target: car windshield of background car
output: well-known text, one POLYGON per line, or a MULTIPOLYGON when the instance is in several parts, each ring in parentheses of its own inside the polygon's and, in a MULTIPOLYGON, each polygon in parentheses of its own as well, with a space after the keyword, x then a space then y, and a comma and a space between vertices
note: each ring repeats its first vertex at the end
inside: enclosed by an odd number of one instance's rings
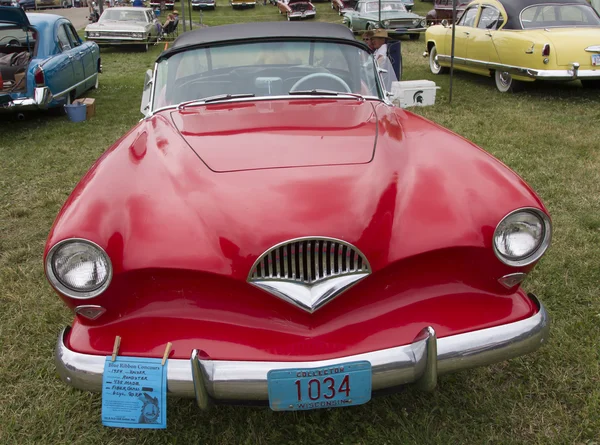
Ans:
POLYGON ((375 62, 368 52, 356 46, 329 42, 298 42, 282 41, 218 46, 210 48, 192 49, 175 54, 157 65, 153 109, 220 95, 252 94, 257 97, 287 95, 290 90, 327 90, 341 93, 348 92, 380 98, 376 79, 375 62), (296 86, 297 82, 309 75, 313 75, 296 86))
MULTIPOLYGON (((403 3, 397 2, 381 2, 381 11, 389 11, 406 12, 406 8, 403 3)), ((379 12, 379 2, 369 2, 366 6, 366 12, 379 12)))
POLYGON ((147 20, 144 11, 127 11, 115 9, 107 9, 102 15, 99 22, 112 21, 131 21, 146 22, 147 20))
POLYGON ((590 6, 582 5, 555 5, 542 4, 531 6, 524 9, 521 13, 520 18, 523 29, 541 28, 562 27, 600 27, 600 19, 590 6))

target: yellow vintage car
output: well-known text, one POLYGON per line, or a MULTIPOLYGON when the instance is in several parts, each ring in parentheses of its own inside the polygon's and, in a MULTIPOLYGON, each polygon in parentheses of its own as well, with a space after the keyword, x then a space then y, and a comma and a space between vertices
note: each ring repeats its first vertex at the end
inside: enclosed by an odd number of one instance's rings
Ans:
MULTIPOLYGON (((454 68, 487 76, 493 76, 498 90, 502 92, 516 91, 529 82, 540 80, 580 80, 584 87, 600 89, 600 16, 585 0, 477 0, 470 3, 456 24, 454 68)), ((428 56, 431 72, 438 75, 447 72, 450 65, 452 26, 444 20, 443 24, 429 27, 426 32, 427 50, 424 55, 428 56)))

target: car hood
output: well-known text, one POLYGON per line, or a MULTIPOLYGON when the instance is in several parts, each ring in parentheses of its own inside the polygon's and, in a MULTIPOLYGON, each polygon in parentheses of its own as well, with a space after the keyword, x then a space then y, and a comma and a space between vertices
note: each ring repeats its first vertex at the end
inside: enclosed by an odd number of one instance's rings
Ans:
POLYGON ((556 61, 559 66, 567 66, 577 61, 582 67, 591 65, 591 52, 586 52, 584 49, 590 46, 600 46, 600 27, 598 28, 549 28, 545 30, 538 30, 534 31, 539 35, 541 41, 546 41, 551 44, 551 57, 552 55, 552 50, 556 51, 556 61))
POLYGON ((14 24, 21 27, 29 27, 30 23, 28 19, 24 10, 20 8, 16 8, 12 6, 0 6, 0 23, 14 24))
POLYGON ((86 31, 94 30, 97 31, 109 31, 113 30, 117 31, 129 31, 144 30, 147 24, 146 22, 137 22, 115 21, 108 21, 104 22, 100 22, 91 24, 86 27, 86 31))
MULTIPOLYGON (((472 265, 498 269, 497 276, 508 273, 494 255, 490 244, 495 226, 509 212, 522 207, 544 208, 538 198, 518 176, 488 154, 461 138, 417 116, 381 103, 375 105, 378 122, 377 150, 371 163, 336 166, 329 165, 299 168, 276 168, 228 173, 212 173, 183 142, 166 110, 142 121, 105 153, 80 182, 63 207, 49 236, 46 251, 58 241, 69 238, 86 238, 103 247, 111 258, 116 275, 133 270, 182 269, 227 276, 244 283, 255 260, 269 248, 283 241, 306 236, 325 236, 343 240, 355 246, 367 257, 374 273, 397 261, 425 253, 460 247, 472 252, 484 251, 472 265)), ((301 140, 307 126, 291 125, 287 130, 281 123, 291 119, 282 109, 295 106, 295 102, 281 101, 284 105, 280 111, 261 115, 262 130, 239 134, 240 124, 251 128, 236 111, 240 105, 219 105, 221 115, 234 130, 220 141, 228 148, 236 140, 237 150, 227 148, 230 165, 244 158, 246 164, 266 165, 280 162, 280 156, 271 161, 264 147, 274 147, 270 133, 297 134, 301 140), (263 135, 267 142, 261 145, 263 135)), ((347 122, 353 118, 343 108, 355 107, 357 114, 366 112, 371 104, 344 100, 338 103, 340 125, 356 136, 345 139, 346 147, 337 147, 339 151, 355 151, 361 144, 361 134, 347 122)), ((277 138, 286 160, 291 158, 291 146, 300 152, 304 146, 315 156, 336 155, 314 135, 302 147, 291 138, 277 138)), ((201 121, 201 109, 183 112, 180 119, 198 117, 188 121, 209 129, 217 120, 201 121)), ((325 113, 313 113, 312 127, 324 127, 325 113)), ((321 107, 307 102, 297 104, 300 110, 321 107)), ((218 148, 208 135, 207 146, 218 148)), ((321 109, 334 111, 333 105, 321 109)), ((322 130, 325 139, 330 130, 322 130)))
POLYGON ((369 101, 346 100, 300 100, 258 101, 239 103, 212 104, 171 112, 172 121, 186 141, 202 161, 213 171, 221 172, 276 168, 369 163, 373 159, 377 137, 377 120, 373 105, 369 101))

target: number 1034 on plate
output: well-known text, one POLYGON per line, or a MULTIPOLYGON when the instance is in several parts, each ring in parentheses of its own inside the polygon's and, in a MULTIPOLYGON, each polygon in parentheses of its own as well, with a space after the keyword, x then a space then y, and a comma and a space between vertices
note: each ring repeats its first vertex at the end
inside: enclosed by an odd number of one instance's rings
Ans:
POLYGON ((304 410, 350 406, 363 404, 369 401, 371 397, 371 364, 367 361, 357 361, 316 368, 296 368, 271 370, 267 377, 270 408, 276 411, 287 411, 304 410))

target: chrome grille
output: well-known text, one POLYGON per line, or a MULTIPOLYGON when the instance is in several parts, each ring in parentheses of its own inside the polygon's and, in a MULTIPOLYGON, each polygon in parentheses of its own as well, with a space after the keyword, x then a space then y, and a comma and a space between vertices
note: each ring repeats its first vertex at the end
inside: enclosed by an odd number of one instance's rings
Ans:
POLYGON ((345 275, 370 273, 371 269, 368 260, 359 250, 350 244, 336 239, 320 237, 312 237, 291 240, 275 246, 263 253, 255 262, 248 276, 248 281, 265 280, 272 279, 276 280, 310 284, 345 275))
POLYGON ((388 28, 392 28, 401 27, 412 28, 414 27, 413 23, 413 19, 398 19, 396 20, 390 20, 390 24, 389 24, 388 28))
POLYGON ((129 32, 107 31, 103 31, 99 33, 101 37, 120 37, 129 38, 133 37, 133 32, 129 32))

